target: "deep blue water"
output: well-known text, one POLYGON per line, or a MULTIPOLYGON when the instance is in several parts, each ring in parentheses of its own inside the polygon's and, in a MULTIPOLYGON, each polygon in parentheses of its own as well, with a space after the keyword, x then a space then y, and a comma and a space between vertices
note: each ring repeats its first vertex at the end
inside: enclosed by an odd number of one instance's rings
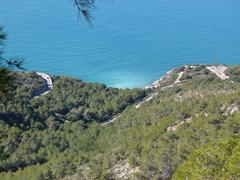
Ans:
POLYGON ((0 24, 4 26, 9 38, 6 49, 7 55, 19 55, 26 58, 25 67, 29 70, 34 70, 63 75, 78 77, 91 82, 99 82, 116 87, 142 87, 157 79, 168 70, 179 65, 197 63, 216 63, 235 64, 240 63, 240 0, 116 0, 112 1, 106 0, 99 1, 93 15, 95 19, 91 29, 83 19, 77 20, 77 13, 71 0, 44 0, 40 1, 28 0, 0 0, 0 24))

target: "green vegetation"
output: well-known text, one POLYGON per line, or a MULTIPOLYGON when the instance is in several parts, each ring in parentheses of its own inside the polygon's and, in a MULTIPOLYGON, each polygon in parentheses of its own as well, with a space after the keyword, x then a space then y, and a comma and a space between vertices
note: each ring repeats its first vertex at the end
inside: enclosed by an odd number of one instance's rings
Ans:
POLYGON ((45 84, 44 80, 34 73, 22 73, 19 74, 21 78, 16 79, 16 91, 12 92, 10 98, 6 98, 2 97, 2 102, 0 108, 0 118, 9 125, 13 125, 19 128, 26 130, 32 128, 37 129, 56 128, 57 124, 59 124, 70 121, 76 121, 80 120, 86 122, 93 122, 91 121, 101 122, 109 119, 115 115, 123 111, 128 105, 132 104, 146 96, 146 92, 139 89, 128 89, 124 90, 113 88, 107 88, 105 85, 99 84, 86 83, 80 80, 62 77, 54 77, 53 82, 54 88, 51 94, 37 98, 37 99, 33 97, 43 91, 45 84))
POLYGON ((33 74, 21 74, 21 79, 19 84, 11 99, 1 101, 0 110, 0 174, 3 179, 112 179, 121 179, 115 165, 125 166, 123 162, 129 162, 129 166, 133 169, 137 169, 134 174, 127 178, 132 179, 220 179, 239 179, 239 165, 240 101, 240 86, 238 82, 232 83, 233 77, 228 80, 223 81, 202 67, 197 66, 195 70, 187 68, 183 78, 184 82, 164 90, 158 89, 155 93, 159 94, 153 99, 144 103, 137 109, 134 104, 149 93, 139 89, 125 90, 110 88, 100 84, 93 84, 70 78, 58 77, 53 78, 54 87, 52 92, 47 95, 34 99, 34 93, 43 86, 41 79, 33 74), (104 126, 100 124, 121 112, 121 117, 113 123, 104 126))
POLYGON ((234 80, 232 81, 239 82, 240 82, 240 66, 238 65, 239 66, 234 66, 228 69, 226 73, 234 80))
POLYGON ((202 148, 195 150, 190 154, 189 159, 185 162, 177 169, 173 179, 231 179, 240 179, 240 169, 239 165, 240 161, 240 141, 238 136, 233 138, 220 142, 217 144, 213 143, 209 144, 202 148))

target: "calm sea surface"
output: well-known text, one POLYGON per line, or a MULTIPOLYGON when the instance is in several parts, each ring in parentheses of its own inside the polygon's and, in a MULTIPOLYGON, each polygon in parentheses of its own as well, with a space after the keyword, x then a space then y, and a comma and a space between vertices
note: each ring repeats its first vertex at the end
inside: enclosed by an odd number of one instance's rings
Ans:
POLYGON ((102 0, 98 2, 93 14, 94 18, 93 27, 89 27, 83 19, 77 20, 77 13, 71 0, 43 0, 39 1, 31 0, 0 0, 0 24, 4 26, 9 38, 5 51, 7 55, 19 55, 26 58, 25 67, 29 70, 33 70, 45 72, 52 74, 64 75, 76 77, 93 82, 100 82, 115 87, 142 87, 157 79, 167 71, 176 66, 192 63, 216 63, 235 64, 240 63, 240 0, 113 0, 102 0))

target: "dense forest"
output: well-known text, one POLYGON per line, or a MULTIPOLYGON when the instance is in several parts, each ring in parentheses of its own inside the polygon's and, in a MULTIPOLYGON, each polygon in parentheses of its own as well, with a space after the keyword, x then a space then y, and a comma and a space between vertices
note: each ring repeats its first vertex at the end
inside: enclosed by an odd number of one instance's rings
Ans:
POLYGON ((0 110, 0 175, 1 179, 120 179, 240 179, 239 153, 240 143, 240 66, 229 67, 226 73, 230 78, 223 81, 202 65, 199 66, 175 69, 163 82, 167 88, 160 87, 152 90, 136 89, 122 89, 110 88, 101 84, 87 83, 77 79, 56 76, 52 77, 54 86, 53 91, 46 95, 34 98, 37 93, 44 87, 44 80, 34 73, 17 73, 15 89, 8 97, 1 97, 0 110), (150 94, 154 94, 154 98, 143 103, 136 109, 136 104, 150 94), (106 125, 102 123, 110 120, 121 112, 121 116, 115 121, 106 125), (183 72, 181 83, 175 84, 178 72, 183 72))
POLYGON ((0 118, 9 125, 13 125, 23 130, 35 129, 42 130, 48 128, 57 128, 61 123, 81 120, 86 124, 93 121, 98 122, 105 121, 122 111, 129 105, 146 96, 146 92, 139 89, 125 89, 127 90, 112 88, 107 88, 105 85, 101 84, 86 83, 81 80, 58 76, 52 77, 54 88, 51 94, 37 98, 34 97, 45 89, 45 80, 40 77, 36 73, 32 72, 33 73, 18 73, 15 86, 16 90, 9 94, 7 98, 2 98, 0 109, 1 113, 0 118))

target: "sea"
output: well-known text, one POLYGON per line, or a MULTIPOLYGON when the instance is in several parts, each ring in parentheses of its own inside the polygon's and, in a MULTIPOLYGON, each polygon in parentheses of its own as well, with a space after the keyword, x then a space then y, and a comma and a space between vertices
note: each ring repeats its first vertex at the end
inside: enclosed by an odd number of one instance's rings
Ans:
POLYGON ((4 26, 4 31, 8 34, 8 39, 5 43, 5 57, 19 56, 25 59, 24 68, 28 71, 37 71, 44 72, 54 75, 61 75, 80 78, 85 81, 103 83, 111 87, 126 88, 143 87, 150 84, 171 69, 186 64, 208 64, 212 63, 227 64, 240 64, 240 0, 96 0, 96 6, 90 11, 93 18, 91 25, 85 21, 83 17, 78 15, 76 7, 74 7, 73 0, 43 0, 39 1, 31 0, 0 0, 0 25, 4 26))

